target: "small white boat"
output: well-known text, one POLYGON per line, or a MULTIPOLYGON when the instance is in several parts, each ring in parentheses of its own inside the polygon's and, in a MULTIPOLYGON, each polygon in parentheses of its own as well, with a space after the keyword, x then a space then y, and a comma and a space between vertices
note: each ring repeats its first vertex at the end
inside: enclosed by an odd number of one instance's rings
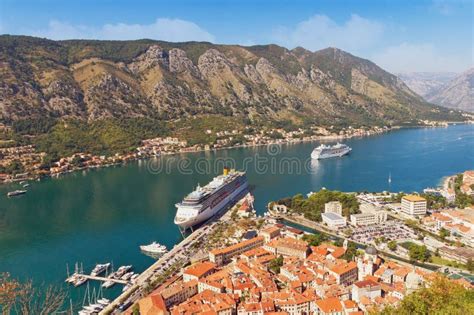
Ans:
POLYGON ((11 197, 24 194, 28 191, 25 190, 14 190, 16 191, 8 192, 7 195, 9 197, 11 197))
POLYGON ((137 274, 132 275, 131 280, 133 282, 138 278, 140 274, 137 273, 137 274))
POLYGON ((102 305, 96 304, 91 304, 93 305, 84 306, 83 309, 91 313, 97 313, 101 311, 104 307, 102 305))
POLYGON ((105 306, 109 304, 110 304, 111 301, 109 299, 105 298, 100 298, 102 299, 98 299, 97 302, 98 303, 105 306))
POLYGON ((132 277, 134 273, 133 272, 130 272, 126 273, 119 279, 127 281, 128 280, 132 277))
POLYGON ((162 245, 155 241, 150 244, 146 245, 141 245, 140 247, 141 251, 148 253, 157 254, 162 254, 167 252, 167 249, 165 245, 162 245))
POLYGON ((124 292, 128 290, 131 286, 132 285, 128 284, 124 286, 122 290, 122 292, 124 292))
POLYGON ((108 280, 110 281, 105 281, 102 285, 102 287, 107 288, 109 288, 113 286, 114 284, 115 286, 115 282, 108 280))
POLYGON ((87 281, 87 278, 86 278, 82 276, 77 276, 76 279, 73 284, 74 284, 75 287, 77 287, 83 284, 87 281))
POLYGON ((74 283, 76 281, 77 275, 76 273, 75 273, 70 276, 71 277, 66 278, 65 282, 70 283, 74 283))
POLYGON ((97 264, 91 272, 91 276, 97 276, 101 274, 107 270, 110 266, 112 264, 108 263, 104 263, 106 264, 97 264))
POLYGON ((132 265, 127 265, 119 267, 117 271, 116 271, 114 276, 112 278, 119 279, 126 273, 130 270, 132 269, 132 265))

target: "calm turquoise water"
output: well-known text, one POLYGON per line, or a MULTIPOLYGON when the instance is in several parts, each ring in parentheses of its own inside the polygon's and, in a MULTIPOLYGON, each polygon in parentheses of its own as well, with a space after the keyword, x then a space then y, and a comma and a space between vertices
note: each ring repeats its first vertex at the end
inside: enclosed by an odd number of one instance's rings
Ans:
MULTIPOLYGON (((307 159, 317 143, 311 143, 243 149, 182 155, 148 162, 141 161, 124 166, 70 174, 57 179, 49 179, 32 183, 27 194, 18 198, 8 199, 5 195, 7 191, 19 186, 0 186, 0 271, 8 271, 15 277, 30 278, 38 282, 62 284, 66 273, 66 264, 72 265, 79 260, 88 272, 96 262, 113 261, 114 265, 133 264, 137 271, 142 271, 154 261, 150 258, 141 254, 137 246, 156 240, 170 247, 180 239, 179 231, 173 223, 175 209, 174 204, 199 183, 205 184, 220 171, 222 165, 234 160, 238 168, 245 166, 250 184, 255 187, 256 208, 261 214, 268 201, 302 192, 306 193, 323 187, 345 191, 379 191, 383 190, 400 191, 421 191, 424 187, 437 185, 442 177, 474 167, 474 125, 460 125, 447 128, 407 129, 383 135, 346 141, 353 149, 351 156, 312 163, 307 159), (200 175, 195 169, 203 169, 211 168, 200 175), (387 180, 390 172, 392 177, 391 186, 387 180), (291 160, 292 170, 287 169, 291 160)), ((80 301, 85 287, 78 289, 70 288, 73 300, 80 301)), ((122 288, 118 286, 112 290, 104 290, 108 296, 115 296, 122 288)))

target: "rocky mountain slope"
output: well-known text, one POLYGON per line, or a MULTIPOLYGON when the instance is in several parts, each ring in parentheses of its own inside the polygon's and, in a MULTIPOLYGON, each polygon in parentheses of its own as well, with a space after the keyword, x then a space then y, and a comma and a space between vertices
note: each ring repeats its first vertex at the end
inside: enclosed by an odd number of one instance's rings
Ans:
POLYGON ((75 118, 90 121, 114 117, 149 117, 167 120, 206 114, 215 114, 248 118, 253 121, 268 121, 289 120, 295 123, 350 124, 373 124, 406 122, 416 119, 456 119, 447 110, 427 103, 395 76, 383 70, 371 62, 334 48, 313 52, 300 48, 290 50, 274 45, 244 47, 235 45, 217 45, 201 42, 173 43, 149 40, 127 41, 103 41, 83 40, 55 41, 31 37, 0 35, 0 121, 8 123, 19 120, 40 117, 75 118))
POLYGON ((416 93, 423 97, 425 97, 430 94, 437 90, 457 76, 457 74, 452 72, 413 72, 409 73, 397 73, 396 75, 412 90, 416 93))
POLYGON ((474 112, 474 68, 471 68, 444 85, 427 95, 426 99, 436 104, 450 108, 472 112, 474 112))

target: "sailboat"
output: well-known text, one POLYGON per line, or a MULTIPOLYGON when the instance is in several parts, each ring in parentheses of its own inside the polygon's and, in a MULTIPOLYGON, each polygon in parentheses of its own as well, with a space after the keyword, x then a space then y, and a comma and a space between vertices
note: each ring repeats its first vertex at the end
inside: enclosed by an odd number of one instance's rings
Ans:
POLYGON ((389 174, 388 181, 389 185, 392 181, 391 176, 391 172, 389 174))

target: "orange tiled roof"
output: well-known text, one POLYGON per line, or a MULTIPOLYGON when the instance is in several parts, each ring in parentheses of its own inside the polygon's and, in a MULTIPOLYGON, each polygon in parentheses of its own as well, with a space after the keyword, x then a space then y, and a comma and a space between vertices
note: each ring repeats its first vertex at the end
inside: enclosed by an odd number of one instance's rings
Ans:
POLYGON ((184 274, 186 274, 194 276, 198 278, 200 278, 209 272, 215 269, 216 265, 214 263, 210 262, 201 262, 193 265, 189 267, 184 270, 184 274))
POLYGON ((263 233, 272 234, 277 232, 280 231, 280 228, 276 226, 273 226, 269 227, 261 231, 261 233, 263 233))
POLYGON ((257 237, 229 246, 225 248, 219 249, 215 249, 211 251, 212 254, 217 255, 221 254, 225 254, 249 245, 252 244, 256 243, 260 241, 262 241, 265 239, 261 236, 257 236, 257 237))
POLYGON ((345 300, 344 302, 343 300, 344 308, 348 309, 349 308, 357 308, 357 303, 355 301, 351 300, 345 300))
POLYGON ((140 310, 140 314, 147 315, 162 314, 166 313, 166 307, 162 297, 161 298, 161 294, 151 294, 139 300, 138 302, 140 310))
POLYGON ((332 297, 333 298, 328 298, 321 300, 317 300, 316 303, 319 309, 324 312, 326 313, 337 312, 342 312, 343 308, 341 302, 338 298, 332 297))
POLYGON ((357 269, 357 264, 353 261, 343 264, 337 265, 331 269, 331 271, 339 275, 341 275, 351 271, 354 269, 357 269))
POLYGON ((363 280, 355 283, 353 284, 359 288, 363 288, 370 287, 378 286, 380 285, 379 283, 372 280, 363 280))

